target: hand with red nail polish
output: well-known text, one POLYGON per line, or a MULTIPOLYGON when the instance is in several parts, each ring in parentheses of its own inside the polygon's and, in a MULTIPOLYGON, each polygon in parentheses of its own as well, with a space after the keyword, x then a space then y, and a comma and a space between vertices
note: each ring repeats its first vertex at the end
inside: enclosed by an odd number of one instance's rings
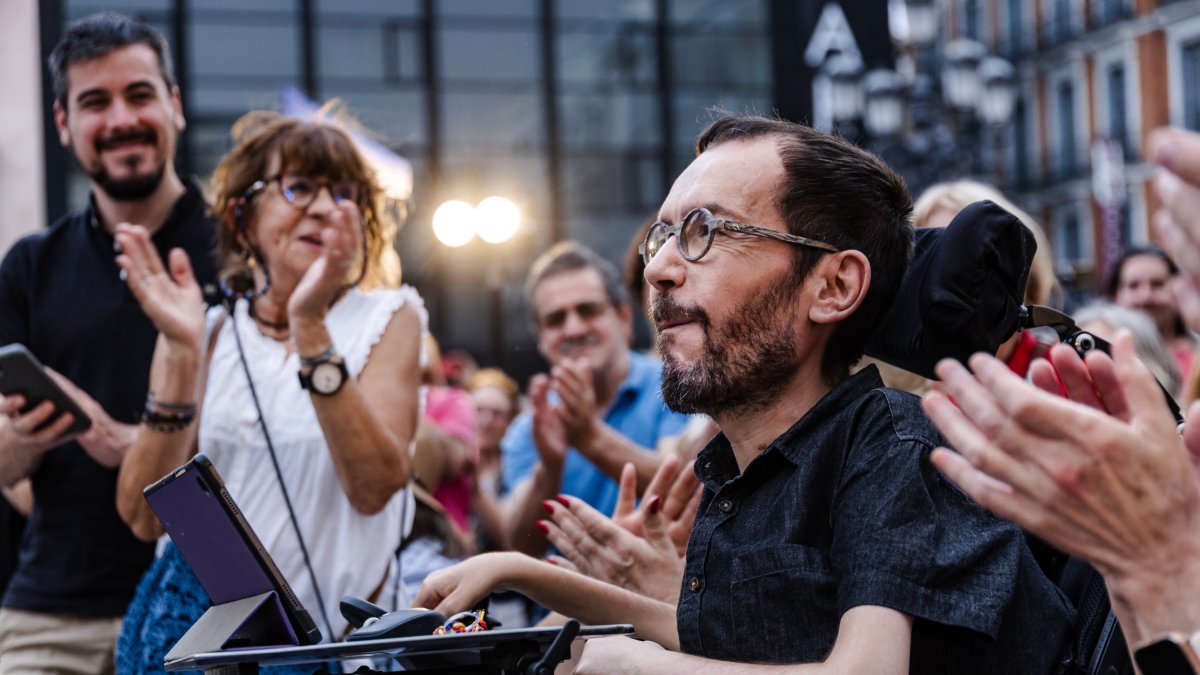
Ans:
POLYGON ((546 536, 573 568, 582 573, 655 599, 670 603, 677 602, 683 571, 684 559, 671 538, 662 512, 663 498, 653 494, 638 510, 642 518, 643 535, 633 534, 579 499, 557 498, 567 507, 554 509, 546 536))

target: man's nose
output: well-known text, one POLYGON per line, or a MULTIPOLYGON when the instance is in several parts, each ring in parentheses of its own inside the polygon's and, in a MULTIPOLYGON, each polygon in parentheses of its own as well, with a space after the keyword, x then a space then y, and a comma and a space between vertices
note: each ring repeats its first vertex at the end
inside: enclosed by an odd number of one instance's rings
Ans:
POLYGON ((672 236, 662 244, 646 266, 643 273, 644 280, 654 288, 660 291, 682 283, 685 271, 685 260, 680 253, 677 241, 672 236))
POLYGON ((108 108, 107 113, 107 123, 110 127, 119 128, 134 126, 137 122, 137 117, 132 107, 128 105, 125 101, 118 97, 112 103, 108 108))
POLYGON ((577 335, 586 331, 587 327, 587 322, 578 311, 572 309, 567 312, 563 324, 563 332, 567 335, 577 335))

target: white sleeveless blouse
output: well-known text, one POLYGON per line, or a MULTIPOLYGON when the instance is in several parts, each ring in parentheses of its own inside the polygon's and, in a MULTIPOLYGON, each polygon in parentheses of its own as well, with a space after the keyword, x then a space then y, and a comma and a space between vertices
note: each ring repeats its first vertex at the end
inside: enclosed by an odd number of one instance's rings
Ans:
MULTIPOLYGON (((302 531, 330 623, 338 640, 348 625, 339 612, 339 602, 345 594, 367 599, 378 589, 377 603, 389 609, 408 605, 397 593, 394 553, 413 523, 413 497, 408 489, 398 492, 381 512, 368 516, 355 510, 344 493, 309 396, 298 382, 299 359, 297 353, 288 353, 284 345, 261 334, 247 312, 247 302, 239 301, 235 308, 236 321, 227 315, 220 327, 210 365, 199 430, 199 449, 212 460, 237 504, 324 635, 328 631, 283 498, 232 332, 238 329, 256 391, 297 520, 302 531)), ((424 333, 428 318, 421 298, 413 288, 406 286, 396 290, 361 292, 353 288, 329 310, 326 321, 336 351, 344 356, 350 376, 358 377, 394 313, 406 303, 417 308, 424 333)), ((226 310, 215 307, 208 315, 210 327, 226 310)))

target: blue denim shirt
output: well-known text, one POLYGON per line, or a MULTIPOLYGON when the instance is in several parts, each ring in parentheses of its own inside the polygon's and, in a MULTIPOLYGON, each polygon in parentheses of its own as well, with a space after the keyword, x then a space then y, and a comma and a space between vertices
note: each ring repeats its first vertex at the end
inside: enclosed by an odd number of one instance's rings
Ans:
POLYGON ((750 463, 741 476, 727 439, 719 434, 700 454, 695 469, 705 488, 689 542, 677 619, 682 651, 730 661, 805 663, 824 661, 835 643, 841 614, 855 606, 880 604, 914 616, 911 662, 912 673, 1029 674, 1050 673, 1065 650, 1073 610, 1059 590, 1039 571, 1020 530, 980 509, 932 467, 927 456, 941 440, 912 395, 884 388, 873 365, 841 383, 750 463))
MULTIPOLYGON (((628 372, 604 416, 604 422, 633 442, 653 450, 661 438, 679 435, 688 421, 688 416, 670 411, 661 398, 661 363, 630 351, 628 372)), ((603 513, 610 514, 615 506, 618 487, 616 482, 575 449, 569 448, 564 465, 561 492, 580 498, 603 513)), ((525 411, 513 422, 501 443, 503 480, 506 488, 510 489, 530 476, 539 458, 533 439, 531 412, 525 411)))

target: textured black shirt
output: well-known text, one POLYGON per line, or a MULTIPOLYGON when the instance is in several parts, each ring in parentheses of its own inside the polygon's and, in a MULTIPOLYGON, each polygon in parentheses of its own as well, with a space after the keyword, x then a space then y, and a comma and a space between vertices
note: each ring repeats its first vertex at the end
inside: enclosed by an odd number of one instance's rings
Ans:
POLYGON ((930 464, 929 454, 941 441, 913 395, 884 388, 873 365, 840 384, 750 463, 741 476, 727 439, 720 434, 699 454, 695 469, 705 488, 689 543, 677 619, 682 651, 712 658, 748 662, 807 663, 824 661, 835 643, 841 614, 858 605, 881 605, 914 616, 911 673, 1049 674, 1065 651, 1073 610, 1060 591, 1040 572, 1019 529, 985 512, 951 484, 930 464))
MULTIPOLYGON (((94 398, 115 421, 136 423, 144 403, 156 331, 119 275, 112 235, 100 224, 93 206, 68 215, 46 230, 22 239, 8 252, 0 266, 0 344, 24 343, 43 364, 60 372, 94 398)), ((69 442, 47 452, 31 476, 35 502, 22 543, 18 564, 3 601, 4 606, 30 611, 91 616, 121 616, 125 611, 136 585, 153 558, 154 544, 138 541, 115 512, 117 470, 100 466, 77 443, 69 442)), ((212 259, 214 230, 198 187, 189 184, 153 240, 161 256, 176 246, 186 250, 201 284, 214 282, 215 268, 212 259)))

